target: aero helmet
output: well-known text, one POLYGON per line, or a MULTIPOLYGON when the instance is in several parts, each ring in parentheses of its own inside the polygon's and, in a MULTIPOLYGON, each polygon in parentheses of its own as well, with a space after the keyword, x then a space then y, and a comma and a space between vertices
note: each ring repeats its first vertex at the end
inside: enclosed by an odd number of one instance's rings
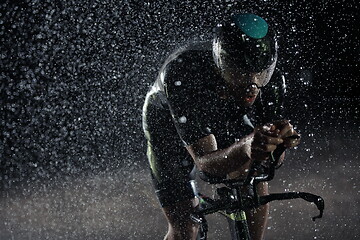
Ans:
POLYGON ((239 14, 232 16, 230 20, 217 26, 215 36, 213 40, 213 55, 216 66, 218 67, 220 71, 226 71, 226 69, 238 69, 244 73, 267 73, 261 85, 263 86, 267 84, 271 77, 277 60, 277 41, 274 32, 269 27, 267 22, 262 18, 256 15, 246 13, 248 14, 239 14))

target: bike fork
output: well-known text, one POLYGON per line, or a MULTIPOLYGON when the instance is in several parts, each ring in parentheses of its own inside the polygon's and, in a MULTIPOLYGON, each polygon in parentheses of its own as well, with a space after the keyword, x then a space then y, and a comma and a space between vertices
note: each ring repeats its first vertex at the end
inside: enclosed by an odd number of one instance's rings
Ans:
POLYGON ((250 234, 247 223, 246 219, 244 220, 235 220, 228 218, 227 218, 230 231, 231 237, 232 240, 249 240, 251 239, 250 234))
MULTIPOLYGON (((227 218, 232 240, 251 240, 251 238, 245 213, 242 209, 231 214, 227 218)), ((233 191, 234 197, 240 201, 241 205, 243 207, 242 196, 240 188, 234 188, 233 191)))

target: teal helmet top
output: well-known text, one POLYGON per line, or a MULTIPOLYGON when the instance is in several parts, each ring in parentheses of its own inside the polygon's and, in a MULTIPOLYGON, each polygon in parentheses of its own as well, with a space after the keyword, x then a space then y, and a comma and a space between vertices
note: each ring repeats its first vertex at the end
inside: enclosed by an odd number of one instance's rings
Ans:
POLYGON ((235 24, 240 30, 248 36, 255 39, 260 39, 266 36, 268 32, 268 25, 266 21, 262 18, 256 15, 252 14, 239 14, 232 17, 235 24))
POLYGON ((225 71, 227 68, 238 69, 245 73, 252 72, 256 73, 268 70, 270 67, 274 68, 277 58, 277 43, 275 35, 265 20, 257 15, 247 13, 245 14, 239 14, 232 16, 229 20, 222 24, 218 25, 215 36, 213 40, 213 54, 216 66, 222 71, 225 71))

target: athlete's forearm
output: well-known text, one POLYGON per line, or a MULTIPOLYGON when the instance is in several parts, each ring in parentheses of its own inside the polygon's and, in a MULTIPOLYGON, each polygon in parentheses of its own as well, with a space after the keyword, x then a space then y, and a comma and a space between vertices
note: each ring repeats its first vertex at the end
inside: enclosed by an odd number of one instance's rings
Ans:
POLYGON ((222 176, 229 173, 235 171, 233 170, 240 168, 244 164, 251 160, 251 144, 253 136, 252 134, 242 139, 238 142, 236 142, 227 148, 216 151, 205 155, 201 157, 196 160, 196 164, 199 169, 210 174, 215 175, 222 176))

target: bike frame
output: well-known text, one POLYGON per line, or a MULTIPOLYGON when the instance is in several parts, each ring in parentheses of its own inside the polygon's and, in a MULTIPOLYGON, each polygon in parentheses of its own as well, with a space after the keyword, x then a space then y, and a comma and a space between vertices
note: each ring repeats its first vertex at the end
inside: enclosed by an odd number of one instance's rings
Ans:
POLYGON ((246 210, 253 209, 266 204, 272 201, 279 200, 285 200, 301 198, 306 201, 314 203, 320 212, 318 216, 313 217, 313 222, 317 218, 322 218, 324 207, 324 200, 319 196, 310 193, 302 192, 298 192, 276 193, 263 196, 259 196, 257 192, 257 185, 261 182, 270 181, 274 178, 276 166, 282 153, 285 151, 285 147, 278 147, 271 155, 270 166, 265 168, 258 163, 254 162, 250 169, 246 179, 227 179, 210 176, 203 172, 199 172, 201 178, 210 184, 224 184, 225 186, 216 189, 217 198, 206 197, 200 193, 195 193, 201 202, 192 216, 193 221, 200 225, 198 240, 207 240, 208 225, 205 217, 206 215, 218 212, 225 216, 228 221, 231 234, 231 239, 236 240, 251 240, 245 213, 246 210), (243 188, 248 189, 247 194, 244 194, 243 188), (256 175, 260 170, 262 174, 256 175))

